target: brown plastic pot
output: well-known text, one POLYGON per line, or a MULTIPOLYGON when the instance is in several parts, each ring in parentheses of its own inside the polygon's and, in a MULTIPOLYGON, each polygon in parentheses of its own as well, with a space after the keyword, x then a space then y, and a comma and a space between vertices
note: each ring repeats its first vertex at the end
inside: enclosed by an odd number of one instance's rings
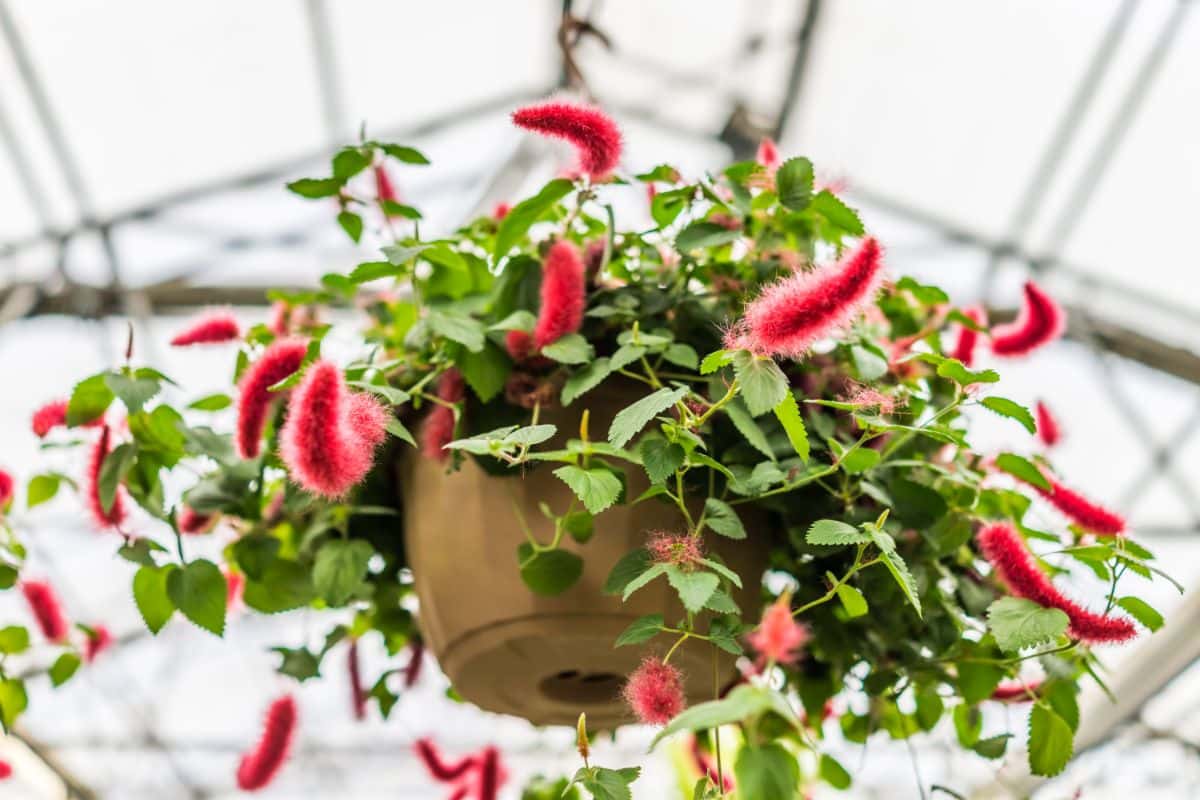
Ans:
MULTIPOLYGON (((619 695, 624 680, 649 653, 662 654, 673 641, 664 635, 643 646, 613 647, 616 637, 638 617, 659 612, 671 625, 685 616, 673 589, 661 577, 625 601, 602 592, 603 584, 616 561, 645 542, 648 531, 683 529, 678 508, 656 500, 613 507, 596 516, 594 537, 582 546, 565 536, 563 547, 582 556, 585 566, 580 580, 563 594, 550 597, 536 595, 520 579, 516 551, 525 538, 514 503, 540 542, 553 538, 553 525, 538 509, 543 501, 561 514, 574 496, 548 465, 506 478, 489 475, 469 458, 456 473, 411 451, 401 465, 406 544, 420 606, 421 628, 427 643, 460 695, 486 710, 520 716, 536 724, 574 724, 580 712, 586 712, 592 729, 611 728, 632 720, 619 695)), ((741 514, 750 536, 739 542, 708 535, 708 543, 745 582, 734 598, 750 617, 758 608, 760 579, 766 562, 767 538, 759 517, 741 514)), ((701 641, 689 640, 671 658, 685 675, 685 689, 691 703, 713 698, 715 683, 723 685, 735 676, 734 658, 701 641)), ((620 389, 589 396, 593 432, 605 433, 614 413, 638 397, 620 389)), ((561 442, 578 430, 583 403, 542 416, 559 427, 561 442)), ((626 470, 628 497, 636 497, 649 486, 643 470, 632 465, 626 470)))

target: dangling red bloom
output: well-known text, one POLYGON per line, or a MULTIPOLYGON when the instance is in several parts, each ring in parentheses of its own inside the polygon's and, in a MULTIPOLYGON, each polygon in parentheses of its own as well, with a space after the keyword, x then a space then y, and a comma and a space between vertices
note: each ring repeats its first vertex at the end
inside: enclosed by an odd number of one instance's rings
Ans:
MULTIPOLYGON (((376 193, 379 201, 383 202, 402 203, 400 196, 387 171, 383 165, 376 165, 373 170, 376 186, 376 193)), ((392 213, 385 212, 388 217, 395 217, 396 215, 392 213)))
POLYGON ((882 282, 882 250, 874 238, 865 238, 855 251, 836 265, 807 273, 797 273, 765 289, 760 296, 746 307, 743 318, 727 333, 725 343, 728 349, 748 349, 760 355, 800 357, 818 340, 849 324, 874 298, 882 282))
POLYGON ((1032 281, 1027 281, 1024 288, 1024 303, 1018 316, 1011 324, 994 326, 991 333, 991 351, 1002 356, 1022 356, 1027 355, 1058 338, 1066 328, 1066 314, 1058 304, 1043 290, 1032 281))
MULTIPOLYGON (((714 786, 721 785, 720 773, 711 754, 701 747, 700 738, 692 734, 689 750, 695 767, 702 775, 709 779, 714 786)), ((735 781, 731 775, 725 774, 723 782, 723 792, 728 793, 733 792, 736 787, 735 781)))
POLYGON ((245 791, 258 791, 271 783, 283 765, 289 753, 294 738, 298 715, 297 704, 291 695, 284 695, 273 702, 268 709, 263 733, 255 747, 243 756, 236 774, 238 787, 245 791))
POLYGON ((431 739, 423 738, 417 740, 414 744, 414 751, 434 779, 440 782, 452 782, 463 776, 466 772, 477 764, 477 760, 471 756, 467 756, 456 762, 447 762, 436 745, 431 739))
POLYGON ((519 127, 547 136, 566 140, 576 148, 578 155, 578 166, 580 171, 589 175, 595 181, 604 179, 614 170, 620 158, 622 147, 622 139, 619 129, 613 120, 599 110, 583 106, 552 102, 523 108, 512 113, 512 121, 519 127))
MULTIPOLYGON (((973 365, 975 351, 980 333, 968 327, 960 325, 957 330, 957 337, 949 355, 969 367, 973 365)), ((980 306, 972 306, 961 310, 964 315, 981 326, 987 326, 986 310, 980 306)))
POLYGON ((1039 400, 1035 407, 1038 438, 1047 448, 1052 447, 1059 443, 1062 437, 1061 427, 1049 408, 1043 401, 1039 400))
MULTIPOLYGON (((453 410, 445 405, 437 404, 430 410, 422 423, 421 432, 421 452, 425 457, 440 462, 445 460, 450 454, 443 448, 454 438, 455 418, 453 410)), ((465 383, 461 374, 456 368, 451 368, 440 376, 438 386, 438 398, 448 403, 459 403, 465 398, 465 383)))
POLYGON ((506 332, 505 343, 506 350, 513 361, 519 363, 528 359, 534 355, 535 350, 532 334, 522 330, 516 329, 506 332))
POLYGON ((49 583, 40 581, 22 581, 20 585, 22 592, 43 636, 49 641, 55 643, 65 642, 69 633, 70 626, 57 595, 49 583))
POLYGON ((565 240, 560 240, 550 247, 545 259, 540 292, 540 306, 538 318, 534 330, 534 344, 538 351, 568 334, 577 332, 582 324, 585 302, 585 269, 579 253, 573 244, 565 240))
POLYGON ((202 514, 185 505, 180 510, 176 518, 176 523, 181 533, 194 535, 208 533, 213 529, 218 518, 217 514, 202 514))
POLYGON ((225 311, 209 313, 200 317, 171 339, 170 344, 176 347, 189 346, 199 344, 222 343, 239 339, 241 335, 240 325, 232 313, 225 311))
POLYGON ((1015 596, 1030 600, 1042 606, 1062 610, 1070 620, 1068 631, 1071 636, 1089 643, 1113 643, 1125 641, 1136 636, 1136 628, 1128 619, 1117 616, 1107 616, 1087 610, 1057 589, 1049 578, 1037 565, 1022 539, 1010 525, 998 523, 985 526, 977 536, 981 551, 994 568, 997 574, 1015 596))
POLYGON ((84 484, 86 503, 96 526, 101 529, 116 528, 122 525, 127 515, 124 498, 124 489, 118 484, 111 506, 105 511, 100 495, 99 478, 105 460, 110 451, 110 428, 105 426, 91 449, 84 484))
POLYGON ((1002 682, 994 689, 989 699, 1000 702, 1032 702, 1042 685, 1041 680, 1028 683, 1016 679, 1016 681, 1002 682))
POLYGON ((508 215, 512 208, 510 204, 505 202, 498 202, 494 207, 492 213, 492 218, 498 222, 503 220, 508 215))
POLYGON ((479 769, 478 794, 479 800, 497 800, 500 786, 503 780, 502 769, 499 758, 499 753, 497 749, 489 746, 484 750, 481 760, 479 769))
POLYGON ((4 511, 12 501, 15 491, 15 482, 11 474, 0 468, 0 514, 4 511))
POLYGON ((360 666, 358 655, 358 641, 351 639, 347 655, 347 662, 351 691, 352 709, 355 719, 361 721, 366 719, 367 711, 367 694, 364 689, 362 682, 360 666))
POLYGON ((644 725, 664 725, 683 710, 686 705, 680 670, 655 657, 645 659, 637 670, 629 678, 623 690, 624 698, 636 716, 644 725))
POLYGON ((419 680, 422 669, 424 649, 423 642, 419 639, 413 639, 409 645, 409 660, 404 669, 404 679, 403 684, 405 689, 412 688, 419 680))
POLYGON ((84 643, 84 650, 83 654, 85 662, 92 663, 102 652, 110 647, 113 642, 113 636, 105 625, 94 625, 84 643))
POLYGON ((681 534, 665 531, 658 531, 652 533, 646 544, 646 548, 649 552, 653 562, 659 564, 667 564, 684 567, 694 567, 705 557, 699 539, 686 533, 681 534))
POLYGON ((771 137, 763 137, 758 146, 755 161, 766 169, 769 174, 774 174, 780 164, 780 157, 776 143, 771 137))
POLYGON ((13 768, 6 760, 0 759, 0 781, 6 780, 12 776, 13 772, 13 768))
POLYGON ((373 464, 375 450, 385 437, 389 414, 378 401, 366 394, 348 392, 339 368, 327 361, 317 361, 311 365, 289 401, 287 419, 280 435, 280 453, 292 479, 311 493, 331 498, 342 497, 365 476, 373 464))
MULTIPOLYGON (((55 427, 65 426, 68 404, 67 400, 56 400, 45 404, 36 410, 32 416, 31 427, 36 436, 43 438, 55 427)), ((105 424, 104 416, 102 416, 84 424, 82 427, 99 427, 105 424)))
POLYGON ((307 351, 307 343, 299 339, 281 339, 270 345, 259 359, 245 370, 239 385, 239 392, 236 443, 239 456, 248 459, 256 457, 260 451, 261 440, 272 404, 282 395, 269 391, 270 387, 288 377, 301 367, 307 351))
POLYGON ((226 603, 227 609, 232 610, 236 608, 240 603, 244 586, 244 579, 241 573, 226 568, 223 572, 226 581, 227 591, 226 603))
POLYGON ((750 645, 767 661, 785 664, 795 663, 799 656, 798 652, 810 639, 807 628, 796 621, 793 617, 788 596, 783 596, 773 603, 765 610, 759 627, 747 636, 750 645))
POLYGON ((1118 514, 1086 498, 1078 492, 1066 486, 1047 471, 1042 472, 1052 488, 1048 491, 1038 486, 1032 487, 1060 512, 1081 528, 1092 533, 1102 536, 1122 536, 1126 529, 1125 520, 1118 514))

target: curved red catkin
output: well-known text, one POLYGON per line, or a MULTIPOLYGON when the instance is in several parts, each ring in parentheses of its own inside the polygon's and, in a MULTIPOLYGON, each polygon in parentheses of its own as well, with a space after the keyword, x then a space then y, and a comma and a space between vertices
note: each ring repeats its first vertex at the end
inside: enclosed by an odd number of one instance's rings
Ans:
POLYGON ((481 758, 479 770, 479 800, 497 800, 501 779, 501 769, 498 749, 490 746, 485 749, 481 758))
POLYGON ((493 220, 500 222, 508 215, 512 208, 511 204, 504 202, 497 202, 493 208, 491 216, 493 220))
POLYGON ((186 505, 181 507, 176 519, 176 523, 181 533, 193 535, 202 534, 210 532, 216 523, 217 514, 203 514, 186 505))
POLYGON ((409 660, 404 671, 404 680, 403 684, 406 689, 411 688, 416 684, 420 677, 423 663, 424 647, 423 642, 419 639, 413 639, 409 645, 409 660))
MULTIPOLYGON (((424 457, 443 463, 448 457, 450 453, 443 447, 454 439, 455 417, 453 410, 445 405, 435 404, 426 415, 421 425, 420 436, 421 452, 424 457)), ((465 397, 465 382, 459 369, 452 368, 445 371, 438 380, 437 398, 449 403, 459 404, 465 397)))
POLYGON ((620 130, 612 119, 597 109, 584 106, 558 102, 551 102, 522 108, 512 113, 512 120, 517 126, 543 135, 568 141, 577 150, 579 170, 597 180, 607 177, 617 165, 621 155, 622 141, 620 130))
POLYGON ((420 738, 414 744, 414 751, 434 779, 443 782, 452 782, 459 778, 478 763, 475 757, 467 756, 456 762, 447 762, 435 743, 430 738, 420 738))
POLYGON ((301 367, 307 351, 307 342, 299 339, 281 339, 269 346, 258 360, 247 368, 240 381, 237 414, 236 444, 240 456, 247 459, 256 457, 260 453, 261 440, 270 409, 281 394, 269 392, 269 387, 285 379, 301 367))
POLYGON ((585 268, 578 249, 570 241, 560 240, 551 246, 544 261, 540 295, 540 308, 533 334, 534 346, 539 350, 568 334, 577 332, 582 325, 585 303, 585 268))
MULTIPOLYGON (((376 165, 373 169, 376 187, 376 194, 379 201, 384 202, 401 203, 402 201, 399 193, 386 169, 383 165, 376 165)), ((390 218, 394 218, 398 216, 397 214, 385 211, 385 215, 390 218)))
POLYGON ((1038 438, 1046 447, 1053 447, 1061 441, 1062 431, 1058 421, 1045 402, 1038 400, 1035 409, 1038 438))
POLYGON ((766 288, 759 297, 747 305, 743 317, 726 335, 726 347, 730 349, 748 349, 760 355, 800 357, 818 340, 849 324, 874 298, 881 285, 883 276, 882 251, 875 238, 865 238, 853 252, 837 264, 811 272, 797 273, 766 288))
POLYGON ((15 481, 11 474, 4 469, 0 469, 0 513, 2 513, 12 500, 15 492, 15 481))
POLYGON ((1024 301, 1018 317, 1010 324, 994 326, 991 332, 991 351, 1002 356, 1022 356, 1027 355, 1058 338, 1066 328, 1066 314, 1058 304, 1042 289, 1033 282, 1028 280, 1024 287, 1024 301))
POLYGON ((358 644, 357 640, 350 640, 347 656, 349 680, 351 689, 352 710, 355 718, 360 721, 365 720, 367 713, 367 695, 363 688, 358 652, 358 644))
POLYGON ((70 628, 70 624, 62 608, 61 602, 50 584, 42 581, 27 580, 20 583, 22 592, 40 631, 47 640, 54 643, 61 643, 66 641, 70 628))
POLYGON ((770 173, 774 173, 780 164, 780 157, 776 143, 771 137, 763 137, 760 141, 756 153, 755 161, 770 173))
POLYGON ((293 742, 299 711, 292 695, 285 695, 272 702, 267 712, 263 733, 254 748, 244 755, 239 765, 236 776, 238 787, 246 791, 257 791, 269 785, 276 776, 286 760, 293 742))
POLYGON ((690 745, 690 752, 695 768, 715 786, 723 785, 722 789, 726 793, 734 792, 736 785, 732 775, 726 774, 723 781, 719 780, 721 776, 712 756, 701 748, 699 735, 692 735, 690 745))
POLYGON ((169 341, 172 346, 179 347, 201 344, 212 344, 233 341, 241 337, 240 325, 232 313, 223 311, 207 313, 198 318, 169 341))
POLYGON ((1064 595, 1038 566, 1021 538, 1009 524, 995 523, 984 527, 976 536, 981 551, 1013 594, 1044 606, 1061 609, 1070 619, 1068 631, 1073 637, 1089 643, 1113 643, 1127 641, 1137 634, 1136 628, 1128 619, 1117 616, 1107 616, 1090 611, 1064 595))
POLYGON ((108 649, 113 643, 113 636, 106 626, 98 624, 91 626, 92 633, 87 636, 84 643, 83 654, 85 662, 91 663, 104 651, 108 649))
POLYGON ((1126 530, 1126 522, 1120 515, 1088 499, 1078 492, 1066 486, 1044 469, 1043 476, 1051 486, 1050 491, 1030 483, 1029 485, 1061 513, 1079 527, 1089 532, 1102 536, 1122 536, 1126 530))
POLYGON ((375 450, 385 437, 389 412, 370 395, 349 392, 339 369, 332 363, 324 360, 312 363, 289 400, 287 418, 280 435, 280 454, 292 480, 311 493, 330 498, 340 498, 363 479, 374 462, 375 450))
POLYGON ((511 359, 518 363, 525 361, 533 355, 535 351, 533 336, 529 332, 514 329, 507 332, 505 338, 505 347, 511 359))
POLYGON ((0 781, 6 780, 11 777, 13 773, 13 769, 10 763, 6 760, 0 759, 0 781))
POLYGON ((1031 702, 1036 696, 1042 685, 1042 681, 1037 681, 1026 683, 1019 680, 999 683, 991 694, 989 699, 1001 702, 1031 702))
MULTIPOLYGON (((959 325, 957 329, 957 335, 949 355, 969 367, 974 364, 974 356, 980 333, 968 327, 959 325)), ((962 314, 981 326, 987 326, 987 318, 985 309, 980 306, 973 306, 962 309, 962 314)))
MULTIPOLYGON (((47 403, 37 409, 31 417, 31 428, 36 436, 43 439, 53 428, 66 426, 66 418, 68 406, 68 401, 64 399, 59 399, 47 403)), ((105 424, 105 420, 103 415, 80 426, 90 428, 100 427, 105 424)))
POLYGON ((118 485, 111 506, 105 511, 100 495, 99 478, 105 460, 110 451, 111 431, 107 425, 102 428, 100 435, 92 446, 90 451, 87 471, 84 482, 86 504, 96 526, 102 530, 119 527, 125 521, 127 514, 125 505, 123 488, 118 485))

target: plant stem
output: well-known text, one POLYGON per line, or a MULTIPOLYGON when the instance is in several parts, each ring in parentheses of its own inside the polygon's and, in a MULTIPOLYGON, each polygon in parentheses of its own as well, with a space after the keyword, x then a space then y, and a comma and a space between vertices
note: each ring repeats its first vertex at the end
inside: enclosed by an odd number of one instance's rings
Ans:
POLYGON ((826 594, 800 607, 792 612, 794 618, 804 612, 831 600, 837 593, 838 588, 848 582, 848 580, 860 571, 882 561, 882 557, 877 557, 865 562, 861 561, 867 545, 860 545, 854 564, 841 578, 836 581, 826 594))
MULTIPOLYGON (((689 632, 684 631, 680 637, 668 651, 663 660, 664 664, 669 663, 671 657, 680 645, 689 638, 695 636, 689 632)), ((697 636, 696 638, 702 638, 697 636)))
POLYGON ((715 413, 734 399, 740 387, 739 379, 735 378, 730 384, 726 394, 695 420, 694 427, 700 427, 715 413))

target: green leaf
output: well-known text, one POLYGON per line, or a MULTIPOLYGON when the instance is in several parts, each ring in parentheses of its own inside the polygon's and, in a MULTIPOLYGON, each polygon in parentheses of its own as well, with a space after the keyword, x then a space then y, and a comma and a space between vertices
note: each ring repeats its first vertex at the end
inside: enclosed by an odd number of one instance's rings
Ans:
POLYGON ((881 551, 880 556, 883 562, 910 603, 916 611, 919 617, 924 617, 916 582, 902 557, 894 551, 894 547, 886 548, 881 544, 880 537, 883 532, 873 532, 875 540, 881 551))
POLYGON ((838 761, 828 754, 822 754, 820 758, 819 771, 822 779, 835 789, 844 790, 850 787, 852 783, 852 779, 849 773, 838 761))
POLYGON ((987 613, 989 627, 1001 649, 1007 652, 1016 652, 1022 649, 1055 641, 1065 632, 1070 620, 1063 611, 1053 608, 1045 608, 1030 600, 1014 597, 1004 597, 992 603, 989 607, 987 613))
POLYGON ((532 225, 560 200, 572 191, 573 185, 571 181, 562 178, 552 180, 543 187, 538 194, 525 200, 513 207, 500 223, 493 252, 497 259, 507 255, 512 248, 527 232, 532 225))
POLYGON ((563 364, 578 364, 590 361, 594 355, 593 347, 581 334, 569 334, 542 348, 542 355, 563 364))
POLYGON ((620 479, 609 470, 601 468, 584 469, 575 465, 566 465, 555 470, 553 474, 568 485, 584 504, 588 511, 594 514, 599 514, 616 502, 623 488, 620 479))
POLYGON ((692 613, 696 613, 703 609, 709 598, 717 589, 720 583, 718 576, 712 573, 695 571, 691 572, 685 571, 670 564, 666 569, 668 580, 677 593, 686 610, 692 613))
POLYGON ((998 666, 990 663, 976 662, 962 662, 957 665, 957 686, 962 697, 967 704, 974 704, 989 698, 1006 673, 998 666))
POLYGON ((846 453, 836 461, 839 467, 849 475, 856 475, 864 473, 873 468, 878 464, 881 458, 879 451, 864 447, 860 447, 846 453))
POLYGON ((739 432, 754 449, 773 461, 777 460, 766 435, 739 398, 735 398, 724 406, 724 411, 739 432))
POLYGON ((566 380, 561 393, 561 400, 564 406, 569 405, 576 399, 597 386, 612 373, 613 369, 607 357, 602 357, 588 364, 573 374, 566 380))
POLYGON ((629 583, 647 571, 651 565, 649 552, 643 548, 639 548, 628 553, 624 556, 614 565, 607 578, 602 590, 605 594, 614 595, 623 593, 629 583))
POLYGON ((22 626, 7 626, 0 630, 0 653, 8 655, 21 653, 28 649, 30 642, 30 637, 27 629, 22 626))
POLYGON ((744 746, 738 754, 734 767, 739 795, 756 800, 791 800, 795 798, 799 781, 799 767, 797 758, 780 744, 772 743, 761 747, 744 746))
POLYGON ((287 184, 287 189, 296 194, 309 199, 314 199, 334 196, 338 194, 344 185, 344 181, 336 178, 317 179, 305 178, 287 184))
POLYGON ((68 402, 66 417, 68 426, 75 427, 94 421, 102 416, 116 397, 106 382, 107 373, 99 373, 83 380, 76 385, 68 402))
POLYGON ((689 345, 681 343, 672 343, 662 354, 664 359, 668 362, 690 370, 695 370, 698 366, 699 361, 697 352, 689 345))
POLYGON ((685 254, 697 249, 708 249, 731 243, 738 240, 743 234, 741 228, 732 230, 716 223, 705 221, 698 221, 688 224, 676 237, 675 246, 678 251, 685 254))
POLYGON ((781 402, 775 406, 774 413, 781 424, 796 454, 802 462, 807 462, 810 455, 810 445, 806 429, 794 394, 788 390, 781 402))
POLYGON ((672 406, 686 395, 689 391, 687 387, 670 388, 663 387, 620 411, 614 418, 608 433, 608 442, 616 447, 623 447, 656 416, 672 406))
POLYGON ((592 796, 593 800, 632 800, 632 795, 629 786, 640 776, 640 768, 626 768, 619 770, 613 770, 601 767, 580 768, 574 777, 574 781, 582 785, 592 796))
POLYGON ((363 220, 361 216, 352 212, 346 211, 342 211, 337 216, 337 222, 342 228, 353 242, 357 243, 360 241, 363 229, 363 220))
POLYGON ((639 450, 643 466, 652 484, 660 484, 666 481, 683 464, 686 455, 684 449, 678 444, 670 442, 662 438, 647 436, 642 442, 639 450))
POLYGON ((0 719, 6 732, 11 732, 16 721, 29 705, 24 681, 19 679, 7 679, 0 682, 0 719))
POLYGON ((386 277, 396 276, 399 272, 391 261, 373 261, 358 264, 348 277, 352 284, 360 284, 386 277))
POLYGON ((707 355, 700 364, 699 372, 703 375, 708 375, 733 362, 734 357, 737 351, 725 350, 717 350, 707 355))
POLYGON ((664 626, 664 617, 660 614, 652 614, 638 618, 622 632, 615 642, 614 647, 639 644, 649 640, 655 636, 664 626))
POLYGON ((336 153, 332 160, 332 168, 333 174, 336 178, 345 179, 352 177, 367 168, 372 163, 369 155, 354 147, 346 147, 336 153))
POLYGON ((875 381, 887 374, 889 368, 888 361, 874 351, 855 344, 851 349, 851 355, 857 372, 860 379, 866 382, 875 381))
POLYGON ((1029 410, 1023 406, 1007 398, 996 396, 989 396, 980 401, 982 405, 997 414, 1018 421, 1030 434, 1034 434, 1038 431, 1035 419, 1029 410))
POLYGON ((935 490, 923 484, 903 478, 892 481, 889 487, 894 503, 896 517, 909 526, 921 530, 929 528, 948 512, 948 507, 944 498, 935 490))
POLYGON ((918 725, 920 729, 927 732, 933 730, 944 713, 944 703, 938 692, 936 685, 930 685, 919 690, 915 695, 915 713, 918 725))
POLYGON ((160 382, 151 378, 137 378, 128 376, 122 373, 110 373, 105 376, 105 382, 108 387, 122 402, 131 414, 141 410, 149 400, 159 393, 160 382))
POLYGON ((243 594, 243 599, 247 606, 265 614, 282 612, 308 605, 316 596, 309 569, 294 561, 278 557, 266 568, 260 580, 247 578, 243 594))
POLYGON ((808 529, 805 540, 809 545, 838 546, 865 544, 873 541, 871 536, 860 529, 841 521, 829 519, 822 519, 814 522, 808 529))
POLYGON ((565 591, 577 582, 582 573, 584 565, 582 558, 575 554, 565 550, 557 549, 535 553, 529 542, 523 542, 518 549, 518 557, 521 579, 534 593, 544 596, 555 596, 565 591))
POLYGON ((139 568, 133 579, 133 594, 138 610, 151 633, 156 634, 164 627, 176 610, 176 606, 168 594, 167 585, 169 575, 177 569, 173 564, 162 567, 143 566, 139 568))
POLYGON ((810 207, 822 216, 830 223, 843 232, 852 236, 861 236, 866 231, 857 211, 847 206, 835 195, 826 189, 821 191, 812 199, 810 207))
POLYGON ((275 647, 270 649, 281 656, 281 662, 276 671, 280 674, 288 676, 302 683, 307 680, 320 677, 320 659, 306 648, 295 648, 275 647))
POLYGON ((1063 770, 1073 754, 1073 734, 1069 724, 1052 711, 1039 704, 1035 704, 1029 717, 1028 753, 1030 770, 1035 775, 1049 777, 1059 774, 1063 770))
POLYGON ((842 583, 837 586, 836 592, 839 599, 850 618, 855 618, 866 615, 870 609, 863 594, 856 588, 848 584, 842 583))
POLYGON ((278 556, 282 543, 277 537, 261 533, 251 533, 238 538, 232 545, 233 558, 239 569, 251 580, 262 580, 267 570, 278 556))
POLYGON ((223 635, 225 623, 227 588, 225 577, 217 566, 208 560, 198 559, 179 569, 171 570, 167 577, 166 587, 169 598, 185 617, 200 627, 219 636, 223 635))
POLYGON ((742 721, 770 710, 776 710, 794 724, 794 717, 783 698, 773 697, 771 690, 765 687, 748 684, 742 684, 737 686, 722 699, 705 702, 688 708, 673 719, 655 736, 650 745, 651 750, 665 738, 684 730, 703 730, 742 721))
POLYGON ((648 584, 661 575, 666 574, 667 570, 667 565, 654 563, 649 565, 645 570, 627 582, 624 587, 622 593, 622 602, 626 601, 631 595, 648 584))
POLYGON ((511 368, 511 363, 503 351, 491 342, 485 342, 484 346, 479 352, 463 351, 454 359, 465 380, 482 402, 486 403, 493 399, 503 389, 511 368))
POLYGON ((964 387, 977 383, 994 383, 1000 380, 998 373, 992 370, 970 371, 962 362, 955 359, 947 359, 937 366, 937 374, 942 377, 950 379, 964 387))
POLYGON ((747 351, 740 351, 735 354, 733 362, 735 371, 741 385, 741 396, 751 414, 756 417, 773 409, 781 403, 789 392, 788 381, 779 366, 771 359, 758 357, 747 351))
POLYGON ((412 165, 428 165, 430 162, 424 154, 416 148, 396 144, 386 143, 380 145, 385 154, 404 163, 412 165))
POLYGON ((132 467, 138 451, 133 445, 126 443, 120 445, 106 455, 101 467, 97 482, 98 494, 102 509, 107 513, 112 509, 119 485, 132 467))
POLYGON ((1137 597, 1127 596, 1117 600, 1117 605, 1127 611, 1140 623, 1152 632, 1158 631, 1164 625, 1164 620, 1161 614, 1146 602, 1137 597))
POLYGON ((483 327, 480 322, 472 318, 457 314, 453 314, 431 309, 427 318, 431 329, 437 334, 462 345, 471 352, 479 352, 483 349, 485 341, 483 327))
POLYGON ((345 605, 354 595, 367 575, 368 564, 375 551, 369 542, 359 539, 350 540, 334 539, 322 545, 315 558, 312 575, 313 585, 318 595, 330 605, 336 607, 345 605))
POLYGON ((1010 453, 1001 453, 995 460, 996 466, 1002 470, 1033 486, 1049 491, 1051 487, 1048 481, 1037 466, 1023 457, 1010 453))
POLYGON ((730 539, 743 539, 747 538, 747 533, 741 521, 733 507, 726 502, 714 497, 708 497, 705 503, 705 519, 708 526, 715 532, 730 539))
POLYGON ((50 667, 49 675, 53 687, 59 687, 71 679, 81 664, 80 656, 73 652, 67 652, 60 655, 50 667))
POLYGON ((390 434, 412 446, 416 447, 416 442, 410 431, 397 419, 393 417, 387 420, 386 429, 390 434))
POLYGON ((813 165, 809 159, 801 157, 787 160, 779 168, 776 174, 776 189, 781 204, 790 210, 797 211, 805 209, 811 203, 814 175, 813 165))
POLYGON ((989 759, 995 760, 1003 757, 1006 751, 1008 742, 1013 734, 1000 734, 994 736, 979 740, 973 745, 971 749, 980 756, 989 759))
POLYGON ((222 410, 228 407, 232 404, 232 399, 228 394, 218 393, 203 397, 194 401, 187 406, 190 409, 204 411, 217 411, 222 410))
POLYGON ((1071 680, 1055 680, 1044 684, 1037 693, 1050 704, 1051 709, 1066 722, 1073 732, 1078 729, 1080 718, 1077 694, 1077 686, 1071 680))
POLYGON ((60 476, 53 474, 41 474, 33 477, 30 481, 27 488, 27 507, 31 509, 36 506, 52 499, 58 492, 61 482, 60 476))

